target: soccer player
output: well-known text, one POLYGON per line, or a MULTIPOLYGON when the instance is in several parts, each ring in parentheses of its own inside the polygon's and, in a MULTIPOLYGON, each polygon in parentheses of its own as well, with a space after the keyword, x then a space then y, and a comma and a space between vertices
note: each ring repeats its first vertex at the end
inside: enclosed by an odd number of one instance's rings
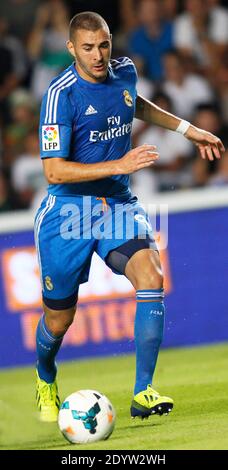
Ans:
POLYGON ((100 15, 92 12, 84 12, 74 16, 70 23, 70 34, 67 47, 76 61, 52 81, 43 99, 41 110, 40 128, 41 155, 45 175, 49 184, 48 195, 43 201, 35 217, 35 237, 41 276, 44 314, 40 320, 37 329, 37 401, 41 421, 56 421, 60 402, 57 390, 55 357, 61 345, 64 335, 71 324, 75 315, 79 285, 87 281, 92 256, 95 251, 115 273, 124 274, 135 288, 137 305, 135 319, 136 377, 133 400, 131 406, 131 417, 147 417, 154 413, 168 413, 173 408, 173 400, 156 392, 151 385, 163 333, 164 317, 164 296, 162 271, 148 216, 129 189, 129 175, 138 170, 153 165, 158 157, 156 147, 146 144, 131 150, 130 140, 133 117, 179 132, 198 146, 202 157, 211 160, 219 158, 224 149, 222 142, 215 136, 161 109, 137 94, 136 88, 137 74, 133 62, 127 57, 111 60, 111 37, 108 25, 100 15), (100 229, 101 219, 105 227, 103 237, 100 229), (123 210, 127 219, 120 218, 123 210), (127 220, 121 227, 121 220, 127 220))

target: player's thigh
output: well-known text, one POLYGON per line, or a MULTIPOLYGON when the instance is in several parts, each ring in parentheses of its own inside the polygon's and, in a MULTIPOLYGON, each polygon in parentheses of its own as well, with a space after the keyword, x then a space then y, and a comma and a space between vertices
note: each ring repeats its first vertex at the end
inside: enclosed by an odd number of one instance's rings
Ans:
POLYGON ((62 202, 58 200, 50 206, 47 201, 43 211, 36 217, 35 226, 35 236, 41 279, 43 300, 46 307, 51 310, 65 311, 74 307, 76 303, 79 285, 88 280, 90 266, 93 250, 94 240, 90 239, 85 239, 74 232, 68 231, 64 228, 65 219, 61 214, 62 202))
POLYGON ((112 237, 99 241, 98 246, 98 253, 104 260, 114 273, 121 274, 125 274, 136 288, 143 283, 143 288, 152 288, 152 285, 156 287, 162 285, 162 280, 161 267, 157 247, 154 239, 152 227, 148 216, 141 205, 138 202, 136 198, 132 198, 127 203, 123 203, 122 208, 119 203, 111 209, 114 214, 112 218, 112 237))

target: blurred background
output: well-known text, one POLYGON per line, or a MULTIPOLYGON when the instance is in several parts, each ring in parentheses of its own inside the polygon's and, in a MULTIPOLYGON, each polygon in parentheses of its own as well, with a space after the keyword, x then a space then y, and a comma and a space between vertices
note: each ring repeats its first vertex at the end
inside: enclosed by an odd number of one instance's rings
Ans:
MULTIPOLYGON (((93 10, 105 17, 113 35, 113 57, 130 56, 136 63, 139 77, 138 92, 168 110, 221 137, 227 149, 228 135, 228 14, 225 1, 212 0, 101 0, 0 0, 0 58, 1 62, 0 83, 0 212, 37 207, 46 187, 39 158, 38 137, 37 131, 41 99, 51 80, 73 61, 65 46, 68 35, 69 18, 80 11, 93 10)), ((190 188, 227 186, 228 182, 228 158, 213 162, 205 162, 197 157, 195 148, 178 134, 135 121, 132 143, 136 146, 144 142, 151 142, 159 146, 160 160, 152 169, 142 171, 132 177, 133 189, 140 197, 144 197, 142 181, 147 182, 146 189, 147 198, 155 193, 190 188)))
MULTIPOLYGON (((219 136, 227 149, 228 137, 228 13, 226 1, 212 0, 73 0, 0 0, 0 235, 1 265, 0 290, 2 309, 0 314, 4 322, 0 352, 0 366, 29 363, 34 363, 34 331, 41 312, 40 285, 33 236, 33 214, 47 190, 39 154, 38 131, 40 101, 51 80, 72 62, 65 46, 70 18, 79 11, 92 10, 101 14, 109 24, 113 37, 113 57, 128 56, 135 61, 138 72, 138 92, 165 109, 219 136)), ((159 240, 168 235, 168 246, 161 253, 166 280, 167 306, 171 316, 167 319, 164 347, 214 341, 227 340, 227 299, 222 295, 217 299, 216 292, 227 289, 227 249, 228 219, 227 215, 228 173, 227 151, 222 159, 211 162, 200 159, 194 146, 179 134, 134 120, 133 146, 146 142, 156 144, 161 155, 156 165, 132 176, 132 188, 144 204, 169 204, 169 234, 157 230, 159 240), (215 321, 214 312, 220 310, 219 322, 215 321), (187 295, 188 304, 182 312, 187 295)), ((127 280, 115 275, 97 259, 92 269, 89 283, 82 285, 77 328, 73 325, 66 336, 62 357, 66 358, 133 350, 134 293, 127 280)))

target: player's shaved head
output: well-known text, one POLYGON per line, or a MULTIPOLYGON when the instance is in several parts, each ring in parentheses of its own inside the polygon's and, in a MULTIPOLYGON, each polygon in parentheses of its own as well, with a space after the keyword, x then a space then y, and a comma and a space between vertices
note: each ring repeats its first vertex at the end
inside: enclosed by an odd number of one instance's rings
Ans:
POLYGON ((66 44, 70 53, 75 59, 75 66, 79 74, 86 80, 94 82, 101 82, 105 80, 108 72, 108 66, 111 54, 111 35, 107 24, 103 17, 94 12, 87 11, 78 14, 73 17, 70 23, 70 38, 66 44))
POLYGON ((69 33, 70 40, 72 41, 77 30, 79 30, 83 29, 88 31, 92 31, 94 32, 100 29, 105 29, 109 34, 109 28, 106 22, 102 16, 94 12, 88 11, 87 11, 75 15, 71 20, 70 22, 69 33))

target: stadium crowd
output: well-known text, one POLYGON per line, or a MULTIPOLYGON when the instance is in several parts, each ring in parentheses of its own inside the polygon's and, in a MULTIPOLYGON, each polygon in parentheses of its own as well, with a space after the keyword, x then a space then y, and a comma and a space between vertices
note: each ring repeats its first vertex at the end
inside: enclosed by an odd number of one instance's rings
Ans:
MULTIPOLYGON (((72 63, 72 59, 65 46, 68 35, 69 20, 76 13, 87 10, 93 10, 104 16, 113 34, 113 58, 126 55, 134 59, 138 72, 138 93, 153 101, 160 106, 219 136, 227 149, 228 138, 228 11, 224 2, 216 0, 94 0, 1 0, 0 5, 0 206, 0 212, 36 207, 45 190, 46 184, 39 155, 38 127, 41 98, 52 78, 72 63)), ((132 176, 133 191, 140 196, 145 190, 151 198, 155 192, 195 187, 228 185, 228 151, 220 161, 205 161, 197 157, 195 147, 179 134, 140 122, 136 120, 133 127, 133 146, 140 145, 145 142, 157 145, 161 158, 152 168, 140 171, 132 176)))

